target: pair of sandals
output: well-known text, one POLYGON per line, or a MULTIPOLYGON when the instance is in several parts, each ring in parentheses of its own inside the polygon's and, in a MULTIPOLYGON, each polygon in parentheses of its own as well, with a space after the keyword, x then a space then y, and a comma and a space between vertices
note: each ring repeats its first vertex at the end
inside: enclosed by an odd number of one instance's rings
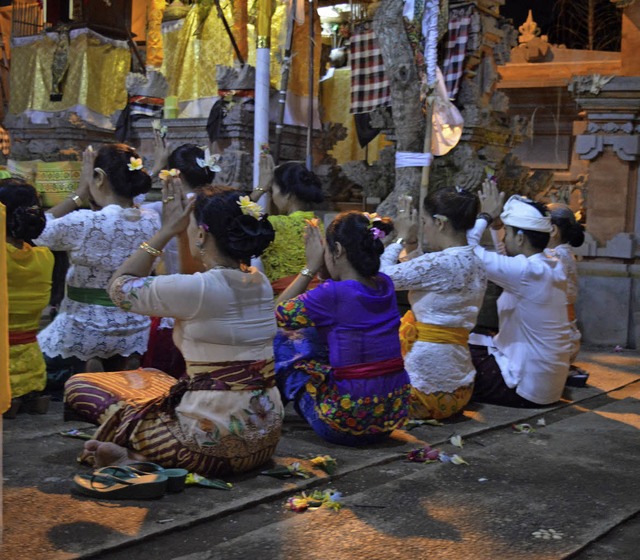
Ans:
POLYGON ((174 468, 166 469, 154 463, 144 462, 139 462, 123 466, 111 466, 100 468, 89 474, 78 474, 74 477, 72 490, 77 493, 94 498, 119 500, 124 499, 144 500, 160 498, 166 493, 176 493, 184 490, 186 477, 188 473, 187 469, 174 468))

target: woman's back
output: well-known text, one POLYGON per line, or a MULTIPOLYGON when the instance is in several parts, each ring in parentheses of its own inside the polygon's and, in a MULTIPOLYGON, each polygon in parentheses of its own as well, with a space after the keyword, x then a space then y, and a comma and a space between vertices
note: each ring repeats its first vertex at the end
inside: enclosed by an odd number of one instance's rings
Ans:
POLYGON ((267 278, 254 268, 246 272, 236 269, 213 269, 202 273, 187 275, 167 275, 150 278, 134 279, 126 277, 115 281, 110 293, 117 304, 135 313, 171 317, 175 317, 174 339, 187 361, 203 362, 270 359, 273 354, 272 343, 276 328, 274 314, 273 292, 267 278), (127 281, 130 285, 121 291, 118 286, 127 281))

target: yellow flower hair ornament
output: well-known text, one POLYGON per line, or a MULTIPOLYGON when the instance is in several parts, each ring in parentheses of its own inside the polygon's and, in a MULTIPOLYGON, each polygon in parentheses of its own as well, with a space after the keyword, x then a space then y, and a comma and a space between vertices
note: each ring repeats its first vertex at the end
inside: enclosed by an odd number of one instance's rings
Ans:
POLYGON ((237 202, 243 214, 251 216, 256 219, 260 219, 262 212, 262 208, 256 203, 250 200, 249 196, 241 196, 237 202))
POLYGON ((173 168, 174 169, 166 170, 161 170, 159 174, 159 178, 162 180, 167 180, 172 177, 179 177, 180 173, 181 172, 177 169, 173 168))
POLYGON ((127 164, 129 170, 131 171, 142 170, 143 168, 143 163, 142 158, 140 158, 130 157, 130 163, 127 164))

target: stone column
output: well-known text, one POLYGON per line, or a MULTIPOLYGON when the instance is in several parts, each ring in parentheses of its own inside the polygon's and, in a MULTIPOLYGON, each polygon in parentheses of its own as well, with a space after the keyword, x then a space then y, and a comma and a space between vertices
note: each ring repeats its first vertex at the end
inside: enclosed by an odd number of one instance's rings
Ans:
POLYGON ((576 137, 575 149, 580 158, 589 161, 589 172, 586 186, 587 240, 581 250, 584 260, 580 267, 580 299, 577 308, 585 342, 601 344, 616 344, 636 348, 640 345, 640 303, 634 294, 639 292, 637 266, 640 261, 640 189, 638 183, 638 162, 640 158, 640 77, 610 77, 594 76, 575 78, 570 87, 580 108, 585 112, 587 123, 585 133, 576 137))

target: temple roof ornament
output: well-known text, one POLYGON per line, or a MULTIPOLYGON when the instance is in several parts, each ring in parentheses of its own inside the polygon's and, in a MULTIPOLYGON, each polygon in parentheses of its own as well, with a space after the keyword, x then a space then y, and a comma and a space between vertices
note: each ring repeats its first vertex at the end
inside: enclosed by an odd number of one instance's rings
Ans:
MULTIPOLYGON (((527 19, 518 29, 520 33, 518 40, 519 44, 527 43, 540 36, 541 31, 537 24, 533 19, 532 14, 532 10, 529 9, 527 19)), ((542 40, 546 40, 546 36, 542 36, 542 40)))

